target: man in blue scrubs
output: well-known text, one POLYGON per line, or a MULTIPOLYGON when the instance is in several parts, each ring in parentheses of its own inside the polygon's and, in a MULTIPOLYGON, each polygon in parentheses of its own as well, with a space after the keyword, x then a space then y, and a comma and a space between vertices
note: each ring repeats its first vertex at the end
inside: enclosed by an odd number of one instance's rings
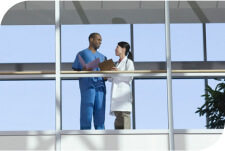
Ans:
MULTIPOLYGON (((101 77, 94 77, 88 78, 90 77, 86 78, 79 78, 79 82, 81 97, 80 119, 80 129, 83 130, 91 129, 92 116, 93 116, 94 124, 95 129, 104 129, 105 113, 106 88, 104 79, 101 77)), ((99 58, 101 63, 102 62, 107 58, 96 50, 100 47, 102 40, 101 35, 98 33, 91 33, 89 37, 89 47, 79 52, 78 53, 72 66, 73 69, 77 71, 100 71, 99 67, 93 70, 91 68, 87 69, 80 64, 79 60, 79 55, 82 57, 86 64, 98 58, 99 58)))

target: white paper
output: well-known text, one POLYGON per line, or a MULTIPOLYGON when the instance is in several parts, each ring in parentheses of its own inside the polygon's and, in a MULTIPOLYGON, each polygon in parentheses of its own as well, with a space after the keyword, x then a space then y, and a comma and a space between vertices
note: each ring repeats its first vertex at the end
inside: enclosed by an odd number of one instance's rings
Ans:
POLYGON ((98 64, 100 63, 100 59, 98 58, 94 60, 95 61, 90 62, 87 64, 86 65, 87 70, 89 68, 95 69, 98 68, 98 64))
POLYGON ((86 67, 86 64, 81 56, 79 54, 79 61, 83 67, 86 67))
POLYGON ((89 64, 86 64, 82 57, 79 55, 79 60, 82 66, 85 67, 86 67, 86 69, 92 68, 92 70, 98 68, 98 64, 100 63, 100 59, 98 58, 94 60, 93 61, 88 63, 89 64))

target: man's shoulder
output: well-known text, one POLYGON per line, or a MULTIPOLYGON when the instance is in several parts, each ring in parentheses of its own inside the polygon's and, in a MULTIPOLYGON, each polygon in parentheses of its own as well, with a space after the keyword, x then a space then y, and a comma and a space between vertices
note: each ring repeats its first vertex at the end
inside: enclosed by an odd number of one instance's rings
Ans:
POLYGON ((82 54, 84 54, 88 52, 88 49, 84 49, 80 51, 77 53, 81 55, 82 54))
POLYGON ((79 52, 84 53, 90 50, 86 48, 87 49, 84 49, 79 52))
POLYGON ((97 50, 98 55, 102 57, 105 57, 105 55, 104 55, 98 51, 97 50))

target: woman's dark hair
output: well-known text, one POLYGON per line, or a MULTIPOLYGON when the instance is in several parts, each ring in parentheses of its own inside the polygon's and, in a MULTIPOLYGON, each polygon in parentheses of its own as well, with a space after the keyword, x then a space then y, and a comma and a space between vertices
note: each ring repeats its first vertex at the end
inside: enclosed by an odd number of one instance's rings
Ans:
POLYGON ((127 57, 129 59, 133 61, 133 56, 131 52, 129 51, 130 49, 130 45, 126 42, 122 41, 117 44, 122 48, 125 48, 126 49, 125 54, 127 57))

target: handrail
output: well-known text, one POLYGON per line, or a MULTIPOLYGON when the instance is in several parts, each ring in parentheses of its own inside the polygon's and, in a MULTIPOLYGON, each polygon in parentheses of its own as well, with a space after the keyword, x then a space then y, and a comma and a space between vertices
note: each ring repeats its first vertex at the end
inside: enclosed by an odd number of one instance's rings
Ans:
MULTIPOLYGON (((136 70, 134 71, 61 71, 61 74, 109 74, 126 73, 166 73, 166 70, 136 70)), ((45 74, 55 74, 55 71, 5 71, 1 72, 0 71, 0 75, 28 75, 45 74)), ((225 70, 217 69, 213 70, 172 70, 172 73, 225 73, 225 70)))

